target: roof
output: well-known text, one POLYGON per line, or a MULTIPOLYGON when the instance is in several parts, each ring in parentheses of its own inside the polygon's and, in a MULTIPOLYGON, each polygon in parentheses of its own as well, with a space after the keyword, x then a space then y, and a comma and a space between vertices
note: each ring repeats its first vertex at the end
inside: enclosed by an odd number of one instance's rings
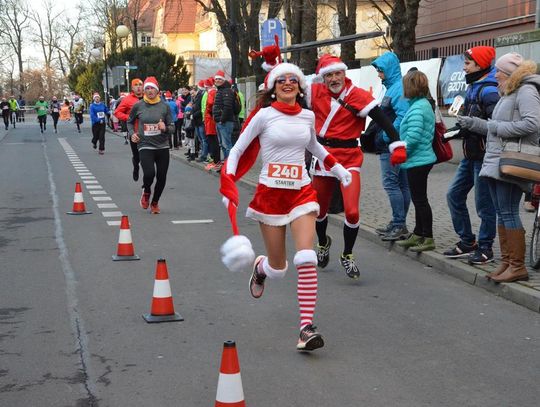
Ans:
POLYGON ((161 0, 161 4, 164 9, 163 33, 167 34, 180 33, 191 33, 195 32, 195 24, 197 13, 197 3, 193 0, 161 0))
POLYGON ((138 6, 137 26, 139 30, 144 31, 153 32, 156 10, 159 6, 161 0, 130 0, 128 7, 133 9, 131 14, 135 14, 137 10, 134 9, 138 6))

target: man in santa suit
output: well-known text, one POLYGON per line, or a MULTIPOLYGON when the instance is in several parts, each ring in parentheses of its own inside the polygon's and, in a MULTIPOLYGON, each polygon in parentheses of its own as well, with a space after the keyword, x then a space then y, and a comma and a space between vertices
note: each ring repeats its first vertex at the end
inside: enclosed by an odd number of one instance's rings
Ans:
MULTIPOLYGON (((316 79, 311 86, 310 95, 311 108, 315 114, 317 139, 342 165, 352 173, 352 184, 347 188, 341 187, 345 214, 345 220, 343 228, 344 246, 340 261, 348 277, 358 280, 360 273, 352 253, 359 227, 359 209, 361 184, 360 171, 363 160, 363 155, 358 140, 365 127, 365 120, 368 115, 386 132, 393 142, 389 145, 392 166, 406 161, 405 143, 399 141, 399 135, 388 118, 370 93, 353 85, 345 72, 347 67, 338 57, 330 55, 322 55, 316 69, 316 79)), ((318 241, 317 250, 318 267, 325 268, 329 261, 329 252, 332 240, 326 233, 328 220, 327 215, 332 195, 338 181, 328 168, 315 160, 311 171, 313 175, 313 186, 317 193, 320 209, 316 225, 318 241)))

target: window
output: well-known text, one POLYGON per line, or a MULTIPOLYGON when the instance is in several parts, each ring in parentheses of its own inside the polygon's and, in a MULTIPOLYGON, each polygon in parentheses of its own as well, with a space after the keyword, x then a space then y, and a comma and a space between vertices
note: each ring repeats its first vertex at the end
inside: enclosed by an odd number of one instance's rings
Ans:
POLYGON ((146 35, 142 35, 141 38, 141 46, 151 46, 151 37, 146 35))

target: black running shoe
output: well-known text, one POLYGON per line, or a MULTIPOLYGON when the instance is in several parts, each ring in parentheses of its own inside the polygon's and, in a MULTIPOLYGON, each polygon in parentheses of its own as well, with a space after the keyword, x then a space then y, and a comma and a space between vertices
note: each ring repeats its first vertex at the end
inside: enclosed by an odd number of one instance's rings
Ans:
POLYGON ((492 249, 486 249, 478 248, 475 252, 469 255, 468 259, 468 263, 471 264, 481 265, 489 263, 494 261, 494 257, 492 249))
POLYGON ((478 247, 476 242, 469 244, 465 243, 461 241, 455 245, 455 247, 444 252, 443 255, 449 258, 456 258, 467 257, 475 251, 478 247))
POLYGON ((358 268, 355 263, 354 255, 353 254, 350 254, 346 255, 341 255, 340 258, 340 262, 343 267, 344 268, 347 275, 349 277, 353 279, 359 279, 360 277, 360 272, 358 268))
POLYGON ((258 270, 259 263, 266 257, 261 255, 256 258, 254 263, 253 270, 252 274, 249 281, 249 289, 252 296, 257 299, 261 297, 264 291, 264 284, 266 277, 266 275, 258 273, 257 268, 258 270))
POLYGON ((297 345, 297 350, 304 351, 311 351, 320 348, 324 347, 324 341, 321 334, 316 331, 316 327, 310 324, 303 328, 300 332, 299 339, 297 345))
POLYGON ((331 246, 332 240, 330 236, 326 236, 327 242, 325 246, 321 246, 317 244, 317 264, 320 268, 324 268, 328 265, 329 259, 329 250, 331 246))

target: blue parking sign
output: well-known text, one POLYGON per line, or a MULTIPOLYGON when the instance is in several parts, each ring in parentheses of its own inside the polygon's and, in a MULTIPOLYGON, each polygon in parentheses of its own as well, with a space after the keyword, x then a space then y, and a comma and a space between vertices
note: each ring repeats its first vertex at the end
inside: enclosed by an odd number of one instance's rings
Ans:
POLYGON ((283 34, 283 26, 282 22, 278 19, 272 18, 274 19, 268 19, 263 22, 261 29, 261 47, 264 47, 275 44, 275 35, 279 36, 278 37, 278 41, 280 48, 284 47, 283 34))

